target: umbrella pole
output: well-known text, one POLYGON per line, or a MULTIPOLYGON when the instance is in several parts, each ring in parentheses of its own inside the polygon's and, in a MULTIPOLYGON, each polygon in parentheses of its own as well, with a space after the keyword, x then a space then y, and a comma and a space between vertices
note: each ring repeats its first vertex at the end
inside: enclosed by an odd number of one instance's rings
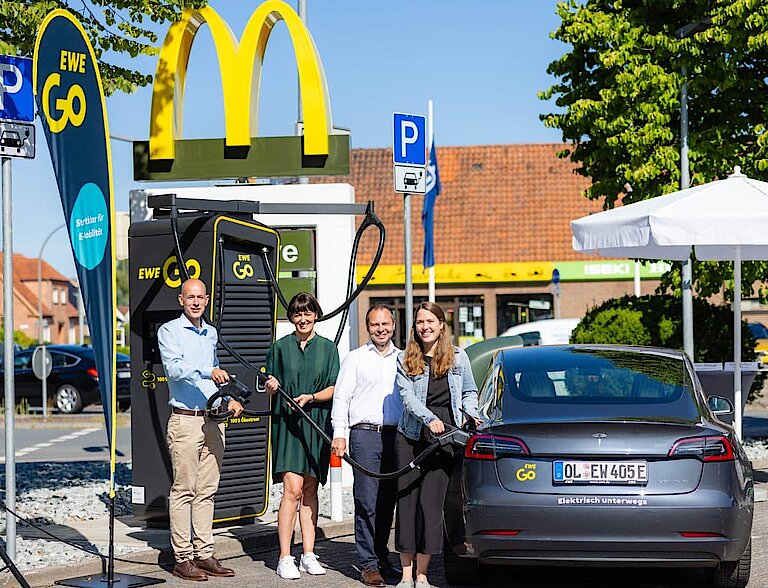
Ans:
POLYGON ((738 438, 742 440, 742 389, 741 366, 741 329, 742 325, 741 318, 741 246, 736 244, 734 255, 734 301, 733 305, 734 323, 734 405, 735 403, 734 427, 738 438))

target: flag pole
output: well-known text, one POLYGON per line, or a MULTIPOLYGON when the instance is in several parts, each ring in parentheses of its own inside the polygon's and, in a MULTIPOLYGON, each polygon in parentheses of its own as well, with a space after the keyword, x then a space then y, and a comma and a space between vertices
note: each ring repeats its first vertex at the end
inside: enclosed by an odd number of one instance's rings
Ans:
MULTIPOLYGON (((430 98, 428 102, 428 117, 427 121, 428 127, 428 144, 430 151, 430 156, 433 143, 434 132, 433 121, 433 102, 430 98)), ((428 271, 428 297, 429 301, 434 303, 436 301, 435 284, 435 270, 433 264, 428 271)), ((433 240, 434 238, 434 227, 433 229, 433 240)))

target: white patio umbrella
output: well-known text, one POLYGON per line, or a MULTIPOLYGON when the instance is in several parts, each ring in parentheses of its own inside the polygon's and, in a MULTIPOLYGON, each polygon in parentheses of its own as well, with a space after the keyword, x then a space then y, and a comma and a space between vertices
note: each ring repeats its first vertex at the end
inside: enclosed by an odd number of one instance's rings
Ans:
POLYGON ((651 259, 686 260, 692 246, 698 260, 734 261, 734 427, 740 439, 742 420, 741 346, 741 260, 768 260, 768 183, 748 178, 736 167, 733 174, 724 179, 584 217, 571 222, 574 250, 586 253, 595 252, 603 256, 651 259))

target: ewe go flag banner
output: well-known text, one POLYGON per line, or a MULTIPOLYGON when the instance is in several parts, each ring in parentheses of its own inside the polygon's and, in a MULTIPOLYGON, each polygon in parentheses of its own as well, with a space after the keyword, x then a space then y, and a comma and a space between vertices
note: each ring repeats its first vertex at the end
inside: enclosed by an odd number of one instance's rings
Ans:
POLYGON ((43 20, 36 40, 33 74, 36 100, 47 140, 58 185, 88 321, 95 357, 111 455, 110 494, 114 496, 115 447, 115 367, 116 339, 115 335, 116 295, 114 261, 112 169, 107 118, 102 83, 93 50, 80 23, 66 10, 54 10, 43 20))

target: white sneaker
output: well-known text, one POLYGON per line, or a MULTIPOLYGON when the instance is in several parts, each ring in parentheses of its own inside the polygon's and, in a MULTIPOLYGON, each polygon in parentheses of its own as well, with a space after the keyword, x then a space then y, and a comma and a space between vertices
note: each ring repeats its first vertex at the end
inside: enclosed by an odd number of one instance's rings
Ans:
POLYGON ((325 568, 321 566, 316 555, 313 552, 302 554, 300 562, 299 569, 312 575, 322 575, 326 574, 325 568))
POLYGON ((279 559, 276 571, 277 574, 280 578, 293 580, 294 579, 300 579, 300 573, 295 563, 295 560, 293 556, 288 555, 279 559))

